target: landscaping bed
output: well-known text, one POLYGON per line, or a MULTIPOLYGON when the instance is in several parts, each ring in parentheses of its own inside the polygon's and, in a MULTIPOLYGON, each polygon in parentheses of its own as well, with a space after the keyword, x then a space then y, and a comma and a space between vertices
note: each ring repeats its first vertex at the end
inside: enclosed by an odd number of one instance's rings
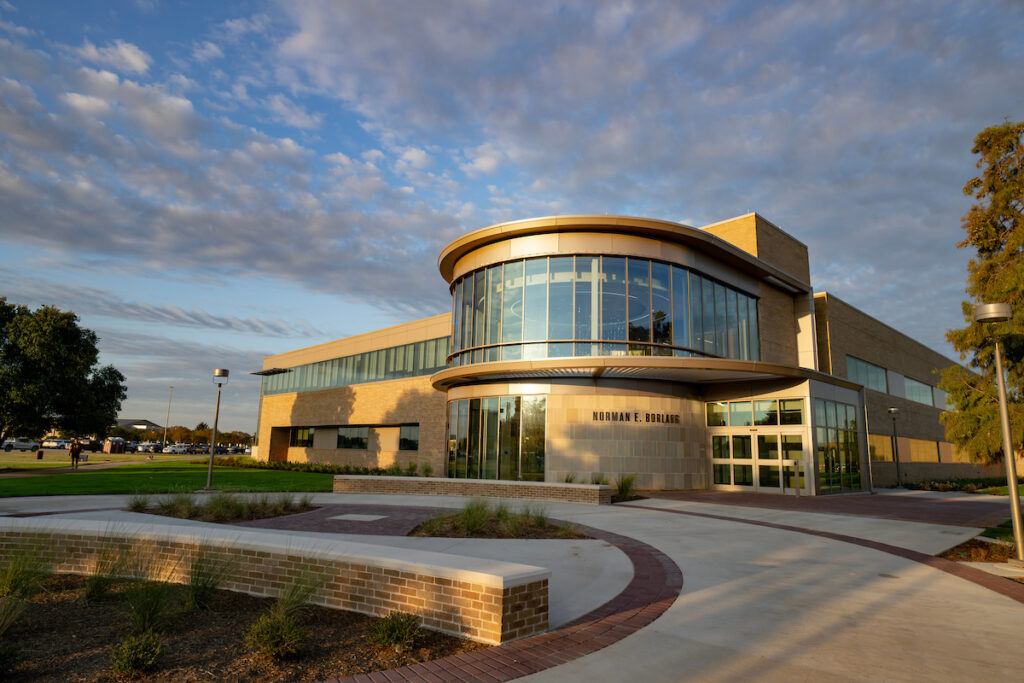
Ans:
POLYGON ((485 500, 474 500, 467 503, 461 511, 453 514, 439 516, 425 521, 410 532, 410 536, 462 538, 515 539, 583 539, 590 538, 569 524, 556 523, 549 520, 543 507, 527 505, 520 510, 512 510, 503 503, 493 504, 485 500))
MULTIPOLYGON (((153 668, 142 678, 154 681, 194 681, 227 680, 290 681, 324 680, 407 665, 486 646, 421 629, 412 646, 401 649, 378 644, 376 638, 383 620, 358 614, 312 606, 302 607, 301 623, 305 636, 296 655, 277 659, 251 650, 244 635, 259 617, 273 611, 276 600, 214 590, 202 611, 185 609, 187 586, 171 586, 171 606, 155 636, 161 651, 153 668)), ((86 576, 58 575, 45 578, 39 591, 29 598, 27 608, 3 638, 3 645, 14 647, 21 662, 7 675, 16 680, 104 681, 117 680, 111 665, 111 649, 132 632, 132 619, 126 595, 138 582, 119 582, 98 598, 85 601, 86 576)))
POLYGON ((129 501, 128 510, 134 512, 154 514, 178 518, 221 523, 256 520, 306 512, 316 509, 309 495, 303 495, 297 498, 289 494, 246 496, 228 493, 216 493, 203 500, 191 493, 178 493, 154 499, 145 494, 133 495, 129 501))
POLYGON ((972 539, 944 552, 940 556, 948 560, 970 562, 1007 562, 1013 555, 1014 549, 1012 545, 1002 543, 981 541, 976 539, 972 539))

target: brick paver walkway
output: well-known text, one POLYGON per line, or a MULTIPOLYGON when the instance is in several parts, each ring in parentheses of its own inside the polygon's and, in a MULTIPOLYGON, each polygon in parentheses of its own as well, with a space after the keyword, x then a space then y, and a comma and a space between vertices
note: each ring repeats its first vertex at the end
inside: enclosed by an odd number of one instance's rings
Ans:
POLYGON ((787 496, 729 491, 694 491, 690 492, 653 492, 648 494, 651 498, 793 511, 866 516, 877 518, 947 525, 974 527, 996 526, 1010 518, 1009 509, 1005 502, 981 499, 974 501, 954 500, 913 495, 866 494, 822 496, 787 496))
POLYGON ((370 504, 328 504, 311 511, 280 517, 235 523, 239 526, 284 530, 321 532, 326 533, 405 536, 418 525, 430 518, 442 514, 454 514, 456 510, 430 507, 396 506, 370 504), (351 515, 381 516, 379 520, 362 521, 330 519, 334 516, 351 515))

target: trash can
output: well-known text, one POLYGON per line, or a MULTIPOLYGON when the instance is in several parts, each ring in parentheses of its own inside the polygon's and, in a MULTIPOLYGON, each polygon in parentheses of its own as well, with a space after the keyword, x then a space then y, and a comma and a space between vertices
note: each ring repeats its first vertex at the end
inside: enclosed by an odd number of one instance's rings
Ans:
POLYGON ((42 449, 38 449, 36 455, 37 460, 42 460, 43 458, 44 452, 42 449))

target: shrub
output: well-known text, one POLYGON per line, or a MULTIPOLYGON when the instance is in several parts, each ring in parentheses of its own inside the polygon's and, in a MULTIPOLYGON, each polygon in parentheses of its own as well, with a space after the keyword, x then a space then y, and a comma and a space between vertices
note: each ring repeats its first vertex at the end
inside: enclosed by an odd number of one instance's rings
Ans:
POLYGON ((415 462, 409 462, 406 466, 403 472, 404 476, 416 476, 418 467, 418 464, 415 462))
POLYGON ((562 479, 563 483, 574 483, 576 480, 577 474, 574 472, 564 474, 562 479))
POLYGON ((372 635, 374 641, 381 647, 393 647, 396 652, 401 652, 414 646, 421 634, 418 617, 416 615, 402 612, 392 612, 385 617, 381 619, 374 625, 372 635))
POLYGON ((88 601, 96 600, 104 596, 112 585, 116 582, 118 577, 124 575, 127 571, 129 563, 125 551, 112 540, 107 540, 101 546, 97 553, 93 573, 86 578, 85 582, 84 599, 88 601))
POLYGON ((635 475, 621 475, 616 483, 616 498, 623 501, 631 499, 635 493, 635 475))
POLYGON ((521 513, 522 517, 524 517, 527 524, 537 527, 545 527, 549 524, 547 516, 546 508, 540 505, 528 505, 523 506, 521 513))
POLYGON ((165 624, 173 606, 174 586, 164 581, 139 581, 127 591, 125 598, 128 609, 129 620, 135 633, 140 634, 147 632, 160 630, 165 624))
POLYGON ((128 500, 127 507, 129 511, 143 513, 148 512, 150 505, 150 499, 148 495, 144 494, 132 494, 128 500))
POLYGON ((491 515, 490 505, 487 501, 476 499, 466 503, 461 513, 461 523, 467 534, 471 535, 479 533, 486 527, 491 515))
POLYGON ((245 633, 245 643, 250 649, 275 659, 282 659, 294 656, 298 653, 305 638, 305 633, 298 623, 294 615, 286 612, 282 612, 276 609, 272 609, 259 616, 245 633))
POLYGON ((193 556, 189 569, 187 588, 187 607, 192 610, 209 608, 213 595, 231 573, 233 568, 233 562, 225 556, 217 554, 210 546, 200 546, 193 556))
POLYGON ((591 484, 596 485, 607 485, 608 481, 607 477, 602 473, 593 473, 591 476, 591 484))
POLYGON ((21 598, 27 598, 33 595, 40 589, 42 582, 50 572, 50 567, 36 555, 25 549, 16 552, 0 570, 0 598, 12 597, 21 598))
POLYGON ((294 615, 304 610, 309 600, 322 585, 322 581, 307 573, 295 580, 286 587, 275 603, 274 610, 291 615, 294 615))
POLYGON ((423 477, 431 477, 433 474, 433 468, 429 463, 425 463, 420 469, 423 477))
POLYGON ((180 492, 172 495, 159 498, 155 506, 155 509, 157 513, 162 515, 190 519, 196 516, 197 505, 194 494, 186 492, 180 492))
POLYGON ((110 660, 113 671, 121 677, 134 678, 140 674, 153 669, 156 665, 162 650, 159 637, 151 630, 146 632, 128 635, 120 642, 112 648, 110 660))
POLYGON ((383 471, 385 475, 390 476, 402 476, 404 472, 401 466, 396 462, 395 462, 390 465, 383 471))
POLYGON ((239 497, 228 493, 218 493, 211 496, 201 507, 201 515, 213 521, 224 522, 243 518, 248 507, 239 497))

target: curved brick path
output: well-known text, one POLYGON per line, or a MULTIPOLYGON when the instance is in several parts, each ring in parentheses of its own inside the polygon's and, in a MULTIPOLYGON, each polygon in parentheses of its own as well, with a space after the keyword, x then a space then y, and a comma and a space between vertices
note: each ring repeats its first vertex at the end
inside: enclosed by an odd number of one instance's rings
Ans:
POLYGON ((576 527, 593 538, 605 541, 625 553, 634 565, 633 579, 619 595, 595 610, 553 631, 499 646, 473 651, 410 666, 335 680, 368 682, 429 681, 444 683, 451 681, 508 681, 565 663, 601 649, 626 637, 654 621, 671 606, 682 589, 683 577, 680 568, 666 555, 652 546, 625 536, 578 524, 576 527))

